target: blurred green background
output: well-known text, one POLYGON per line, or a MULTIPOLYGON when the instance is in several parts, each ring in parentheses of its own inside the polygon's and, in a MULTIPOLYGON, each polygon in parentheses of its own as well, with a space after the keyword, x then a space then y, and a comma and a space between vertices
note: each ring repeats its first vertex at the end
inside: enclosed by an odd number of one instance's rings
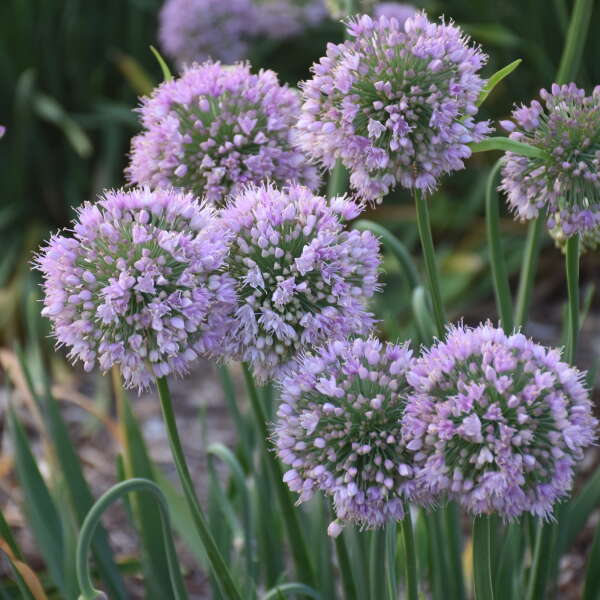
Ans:
MULTIPOLYGON (((161 0, 3 0, 0 4, 0 123, 8 127, 0 146, 0 341, 7 343, 21 332, 20 306, 38 280, 29 272, 32 253, 52 230, 65 226, 73 215, 73 209, 86 199, 93 199, 102 188, 123 185, 122 171, 126 163, 129 141, 138 128, 134 111, 138 96, 160 79, 160 70, 148 47, 157 44, 157 20, 161 0)), ((444 2, 415 2, 433 15, 445 15, 462 25, 491 57, 484 73, 489 74, 517 58, 524 58, 521 67, 496 89, 484 108, 485 116, 496 119, 506 116, 513 103, 531 99, 540 87, 551 85, 560 58, 571 2, 564 0, 451 0, 444 2)), ((447 178, 432 204, 435 234, 443 261, 444 293, 454 315, 466 313, 479 317, 478 303, 492 298, 484 244, 483 191, 493 155, 479 155, 470 161, 467 170, 447 178)), ((299 37, 279 42, 260 41, 252 50, 254 65, 274 68, 283 80, 292 84, 307 75, 310 64, 322 54, 327 40, 339 41, 343 33, 338 23, 328 22, 299 37)), ((403 191, 390 198, 371 218, 383 220, 412 248, 417 236, 410 200, 403 191)), ((409 321, 408 300, 399 274, 390 263, 388 287, 381 307, 392 325, 409 321)), ((588 88, 600 79, 600 38, 592 32, 600 31, 600 7, 596 6, 578 82, 588 88)), ((518 265, 524 227, 506 219, 508 262, 513 272, 518 265)), ((584 276, 598 265, 589 256, 583 266, 584 276)), ((547 240, 553 262, 559 256, 547 240)))

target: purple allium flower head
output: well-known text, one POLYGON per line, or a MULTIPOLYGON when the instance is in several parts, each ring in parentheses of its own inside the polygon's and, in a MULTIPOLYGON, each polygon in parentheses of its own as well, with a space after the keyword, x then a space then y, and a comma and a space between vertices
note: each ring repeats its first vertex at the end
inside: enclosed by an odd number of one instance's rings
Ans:
POLYGON ((1 138, 5 135, 6 131, 6 127, 1 125, 0 126, 0 138, 1 138))
POLYGON ((390 2, 378 2, 373 9, 373 16, 377 19, 383 16, 387 17, 388 19, 395 18, 398 22, 400 28, 404 28, 404 23, 410 18, 414 16, 418 11, 416 7, 410 4, 388 1, 390 2))
POLYGON ((263 0, 257 4, 259 33, 271 39, 284 39, 301 34, 306 29, 315 26, 327 18, 327 11, 323 0, 263 0))
POLYGON ((510 152, 506 153, 500 188, 507 193, 509 203, 520 219, 534 219, 543 207, 548 208, 548 228, 560 230, 564 237, 600 229, 600 85, 595 88, 591 96, 585 96, 585 92, 572 83, 564 86, 553 84, 550 92, 541 89, 541 103, 534 99, 530 105, 516 108, 512 114, 512 121, 502 121, 501 125, 510 132, 510 137, 544 150, 547 155, 543 158, 524 157, 510 152))
POLYGON ((414 453, 414 461, 418 466, 417 481, 428 493, 453 498, 474 514, 497 513, 507 520, 527 512, 547 518, 552 514, 553 503, 568 494, 572 486, 574 466, 581 458, 583 449, 594 441, 597 424, 581 372, 560 360, 560 350, 546 348, 533 342, 519 332, 509 336, 489 323, 473 329, 462 326, 448 328, 446 341, 438 343, 424 353, 406 378, 414 389, 404 412, 403 435, 407 448, 414 453))
POLYGON ((149 98, 144 99, 140 111, 144 131, 133 139, 131 159, 127 174, 132 183, 161 187, 171 186, 187 190, 217 206, 223 205, 226 194, 234 193, 247 183, 256 183, 268 179, 280 183, 296 181, 315 189, 319 183, 318 171, 292 143, 292 127, 299 115, 300 102, 295 91, 279 84, 275 73, 266 70, 252 75, 248 64, 224 66, 219 63, 208 62, 187 68, 180 78, 162 83, 149 98))
POLYGON ((164 52, 181 66, 210 59, 220 60, 226 63, 231 63, 247 57, 249 40, 257 34, 259 25, 259 12, 253 0, 228 0, 224 2, 212 0, 167 0, 161 9, 159 21, 159 39, 164 52))
POLYGON ((405 345, 382 344, 378 339, 360 339, 334 341, 299 360, 293 369, 281 382, 281 400, 275 432, 276 446, 280 459, 292 468, 285 473, 284 478, 291 490, 299 493, 301 502, 310 499, 315 492, 321 490, 333 498, 337 518, 330 530, 330 535, 337 535, 343 522, 350 521, 368 528, 382 527, 387 521, 403 519, 403 500, 412 496, 415 491, 411 453, 405 449, 401 436, 401 425, 408 389, 406 375, 413 363, 411 350, 405 345))
POLYGON ((70 358, 82 360, 85 370, 91 370, 97 362, 104 371, 117 364, 128 387, 146 387, 155 376, 185 373, 198 354, 211 354, 219 347, 232 319, 232 312, 235 306, 235 289, 233 280, 221 271, 228 249, 228 237, 215 227, 216 219, 211 208, 198 203, 192 195, 165 190, 134 189, 130 191, 108 191, 95 203, 86 203, 79 209, 72 236, 54 235, 36 259, 36 267, 43 273, 45 294, 43 314, 51 320, 58 343, 70 346, 70 358))
POLYGON ((342 338, 353 333, 367 333, 373 325, 373 318, 366 308, 366 302, 378 289, 379 243, 371 233, 344 230, 343 221, 356 218, 362 207, 342 197, 329 200, 315 195, 307 188, 295 184, 280 190, 269 184, 244 189, 221 213, 221 223, 226 236, 233 235, 228 262, 229 271, 236 280, 239 303, 236 314, 237 324, 230 337, 229 354, 251 364, 257 377, 262 381, 279 374, 300 352, 333 338, 342 338))
POLYGON ((396 19, 383 17, 375 21, 365 15, 347 22, 349 40, 339 45, 329 44, 326 56, 312 67, 313 78, 304 83, 302 117, 298 124, 298 142, 304 150, 328 168, 332 168, 338 157, 351 172, 350 183, 363 199, 377 202, 396 185, 430 191, 434 189, 441 174, 464 168, 463 160, 472 154, 468 143, 481 140, 490 130, 488 122, 475 122, 476 102, 485 83, 477 73, 487 58, 480 50, 470 46, 460 29, 451 24, 429 22, 424 13, 418 13, 400 27, 396 19))

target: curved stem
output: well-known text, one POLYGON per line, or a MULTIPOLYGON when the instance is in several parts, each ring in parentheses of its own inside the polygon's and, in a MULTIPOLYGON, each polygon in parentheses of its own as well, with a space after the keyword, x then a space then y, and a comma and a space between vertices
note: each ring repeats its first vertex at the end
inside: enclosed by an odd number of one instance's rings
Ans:
POLYGON ((231 574, 211 533, 201 507, 199 503, 189 471, 178 432, 170 394, 166 377, 160 377, 156 379, 163 416, 167 430, 170 445, 175 464, 182 486, 185 498, 195 525, 206 551, 214 577, 225 597, 232 600, 243 600, 235 584, 231 574))
POLYGON ((418 600, 418 586, 417 563, 413 527, 409 504, 405 503, 404 508, 405 515, 402 521, 402 532, 405 555, 405 563, 406 595, 407 600, 418 600))
POLYGON ((437 334, 440 339, 444 338, 445 330, 445 317, 441 295, 438 273, 435 258, 435 254, 431 230, 428 203, 427 199, 418 189, 415 193, 415 202, 418 227, 427 276, 437 334))
POLYGON ((290 546, 299 575, 303 583, 315 585, 315 578, 304 534, 290 494, 283 480, 283 473, 276 456, 269 445, 269 433, 267 425, 267 418, 250 369, 246 363, 242 363, 245 380, 251 404, 260 433, 261 443, 273 478, 278 499, 287 531, 290 546))
POLYGON ((535 220, 529 224, 525 252, 523 259, 523 264, 520 276, 516 305, 514 324, 516 328, 521 328, 525 326, 528 312, 539 254, 541 236, 546 220, 546 212, 544 208, 535 220))
POLYGON ((337 536, 335 538, 335 544, 343 587, 345 596, 345 600, 358 600, 358 594, 353 574, 348 551, 343 532, 342 532, 337 536))
POLYGON ((90 510, 83 522, 77 545, 76 556, 76 573, 81 592, 80 600, 98 600, 108 598, 104 593, 94 588, 90 575, 88 556, 91 543, 97 527, 103 514, 109 506, 128 493, 144 491, 154 495, 160 510, 162 528, 168 565, 174 597, 178 600, 186 600, 187 596, 183 583, 173 542, 167 502, 160 488, 150 480, 135 478, 116 484, 100 497, 90 510))
POLYGON ((567 362, 574 363, 579 329, 579 236, 576 234, 568 238, 566 245, 566 271, 568 294, 568 318, 566 358, 567 362))
POLYGON ((488 515, 480 516, 474 518, 473 527, 473 570, 475 594, 475 600, 493 600, 494 596, 491 571, 491 519, 488 515))
POLYGON ((510 290, 500 235, 498 194, 494 188, 495 181, 502 164, 501 158, 495 164, 488 177, 486 189, 486 216, 487 234, 489 245, 492 274, 497 306, 500 319, 503 328, 508 335, 513 329, 513 308, 510 290))
POLYGON ((380 238, 384 246, 393 254, 404 273, 411 290, 414 290, 419 284, 419 278, 417 269, 413 260, 405 245, 392 233, 386 228, 380 224, 366 219, 360 219, 353 223, 353 228, 362 231, 368 230, 380 238))

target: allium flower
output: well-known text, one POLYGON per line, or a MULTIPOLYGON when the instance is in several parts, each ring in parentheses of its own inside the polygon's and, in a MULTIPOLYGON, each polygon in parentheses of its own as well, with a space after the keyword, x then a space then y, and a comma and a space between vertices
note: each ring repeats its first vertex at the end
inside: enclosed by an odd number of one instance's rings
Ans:
POLYGON ((230 322, 235 300, 234 281, 220 271, 228 250, 228 239, 216 227, 212 209, 198 203, 193 196, 168 190, 135 189, 130 191, 109 191, 96 203, 86 203, 79 209, 72 236, 54 235, 36 259, 36 267, 44 274, 44 314, 51 320, 58 343, 70 347, 69 358, 82 361, 86 370, 91 370, 97 362, 103 371, 118 364, 127 386, 140 388, 149 384, 155 376, 185 373, 198 354, 209 354, 219 347, 230 322))
POLYGON ((427 492, 434 495, 443 494, 456 500, 474 514, 497 513, 508 520, 526 512, 545 517, 550 517, 554 502, 566 495, 572 487, 574 465, 582 458, 582 449, 594 441, 597 424, 581 372, 560 360, 560 351, 537 345, 519 332, 509 336, 489 323, 472 329, 461 326, 449 328, 446 342, 439 342, 423 354, 407 377, 414 390, 404 411, 403 434, 407 448, 412 451, 418 468, 417 479, 427 492))
POLYGON ((0 126, 0 137, 1 139, 4 135, 6 131, 6 127, 1 125, 0 126))
MULTIPOLYGON (((584 253, 590 251, 595 251, 600 245, 600 227, 598 227, 593 229, 585 230, 579 233, 579 252, 584 253)), ((555 216, 553 228, 549 230, 550 236, 554 239, 556 247, 557 247, 564 253, 566 250, 566 243, 569 236, 566 236, 562 228, 559 224, 560 218, 555 216)))
POLYGON ((534 219, 545 206, 548 211, 548 227, 561 229, 564 237, 600 229, 600 86, 596 87, 591 96, 585 96, 585 92, 572 83, 564 86, 553 84, 550 92, 541 89, 540 94, 543 104, 534 99, 530 105, 516 108, 512 114, 512 121, 502 121, 501 125, 510 132, 510 137, 546 151, 546 158, 530 158, 507 152, 502 173, 501 189, 507 193, 509 203, 520 219, 534 219))
POLYGON ((327 17, 327 11, 323 0, 262 0, 257 4, 259 33, 272 39, 283 39, 299 35, 307 28, 316 26, 327 17))
POLYGON ((388 1, 390 2, 378 2, 375 6, 373 10, 374 17, 377 19, 383 16, 387 17, 389 19, 393 18, 397 20, 400 28, 404 28, 404 23, 418 12, 416 7, 410 4, 388 1))
POLYGON ((362 208, 344 198, 327 199, 313 194, 306 188, 294 184, 281 191, 269 184, 245 189, 221 214, 221 223, 226 235, 234 235, 228 261, 229 271, 236 280, 239 305, 236 313, 237 325, 230 336, 229 353, 251 364, 260 381, 277 375, 303 350, 331 339, 369 332, 374 319, 366 309, 366 302, 378 289, 379 243, 371 233, 344 230, 342 221, 355 218, 362 208))
POLYGON ((167 0, 160 11, 159 24, 159 39, 164 52, 175 61, 179 67, 196 62, 200 62, 210 58, 230 63, 247 57, 249 40, 257 34, 259 12, 253 0, 228 0, 224 2, 212 0, 167 0))
POLYGON ((277 451, 282 461, 292 468, 283 475, 291 490, 300 493, 300 502, 310 499, 315 491, 322 490, 333 498, 338 521, 330 525, 330 535, 338 535, 342 522, 349 521, 368 528, 380 527, 388 521, 403 519, 403 500, 412 496, 415 490, 411 453, 405 449, 401 436, 401 425, 407 394, 406 374, 413 364, 412 354, 407 345, 382 344, 378 339, 337 340, 300 359, 292 372, 281 381, 281 400, 275 432, 277 451))
POLYGON ((366 15, 348 21, 348 33, 351 39, 339 45, 329 44, 326 57, 312 67, 313 78, 304 83, 302 117, 298 123, 300 147, 331 169, 338 157, 351 172, 351 184, 365 200, 378 201, 396 185, 429 191, 435 188, 441 175, 464 167, 463 160, 472 154, 468 144, 482 139, 490 130, 488 122, 475 122, 476 102, 485 82, 476 74, 487 59, 479 49, 470 47, 460 29, 450 24, 429 22, 423 12, 407 20, 402 30, 396 20, 382 17, 374 21, 366 15))
POLYGON ((244 185, 268 179, 281 183, 295 181, 315 188, 319 182, 317 171, 292 144, 292 127, 299 115, 299 102, 296 92, 279 84, 275 73, 266 70, 252 75, 248 64, 225 66, 211 61, 186 69, 180 78, 161 84, 149 98, 144 99, 139 110, 145 130, 132 141, 131 162, 126 173, 132 183, 161 187, 172 186, 190 191, 216 205, 221 205, 228 193, 234 193, 244 185))

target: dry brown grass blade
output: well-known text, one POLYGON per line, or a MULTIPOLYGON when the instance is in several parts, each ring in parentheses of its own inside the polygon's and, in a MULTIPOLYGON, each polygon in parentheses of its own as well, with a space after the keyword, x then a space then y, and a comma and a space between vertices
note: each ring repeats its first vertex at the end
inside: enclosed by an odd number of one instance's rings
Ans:
POLYGON ((6 554, 23 579, 36 600, 49 600, 39 580, 31 568, 26 564, 15 557, 9 545, 2 539, 0 539, 0 550, 6 554))

